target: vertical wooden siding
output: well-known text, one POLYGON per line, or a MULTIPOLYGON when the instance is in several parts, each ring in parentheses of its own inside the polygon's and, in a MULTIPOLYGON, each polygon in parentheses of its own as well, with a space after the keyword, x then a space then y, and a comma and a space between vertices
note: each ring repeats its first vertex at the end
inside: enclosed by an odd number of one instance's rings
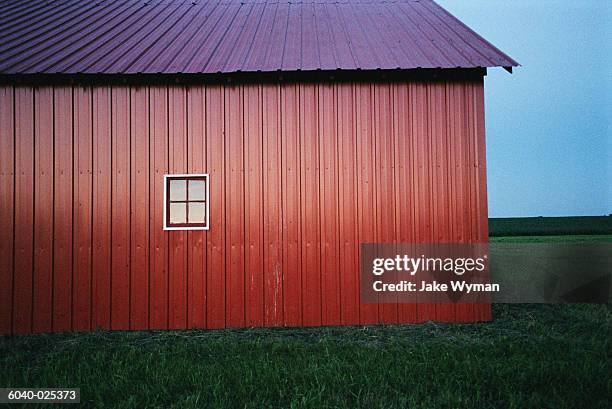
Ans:
POLYGON ((0 87, 0 108, 0 330, 1 334, 71 330, 324 325, 440 321, 490 320, 489 305, 361 305, 359 298, 359 243, 364 242, 486 242, 487 222, 483 81, 448 82, 365 83, 207 86, 77 87, 0 87), (210 231, 162 231, 163 173, 210 173, 210 231))

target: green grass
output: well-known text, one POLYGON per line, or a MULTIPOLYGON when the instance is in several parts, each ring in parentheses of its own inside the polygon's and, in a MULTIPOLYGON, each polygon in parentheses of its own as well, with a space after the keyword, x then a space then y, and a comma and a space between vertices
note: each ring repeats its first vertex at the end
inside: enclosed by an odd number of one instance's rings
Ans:
POLYGON ((437 324, 307 329, 278 329, 154 332, 100 332, 96 333, 16 336, 0 338, 0 385, 7 387, 80 387, 82 400, 92 406, 141 407, 365 407, 501 407, 608 408, 612 389, 611 316, 606 306, 588 305, 560 306, 505 305, 494 307, 494 322, 478 324, 437 324))
POLYGON ((491 237, 488 239, 492 243, 517 242, 524 243, 540 242, 553 243, 557 242, 561 243, 586 242, 612 242, 612 234, 610 235, 570 235, 532 236, 513 236, 491 237))
POLYGON ((546 235, 608 234, 612 234, 612 215, 607 216, 560 217, 535 217, 513 218, 489 218, 489 232, 490 236, 523 236, 546 235))
MULTIPOLYGON (((323 408, 327 407, 504 408, 609 408, 612 394, 612 316, 608 305, 493 305, 493 322, 470 324, 438 324, 324 328, 140 332, 103 332, 72 334, 43 334, 0 338, 0 387, 80 387, 82 400, 87 406, 108 407, 218 407, 222 408, 297 407, 323 408)), ((612 236, 533 237, 531 238, 495 238, 491 241, 533 240, 540 241, 609 241, 612 236)))

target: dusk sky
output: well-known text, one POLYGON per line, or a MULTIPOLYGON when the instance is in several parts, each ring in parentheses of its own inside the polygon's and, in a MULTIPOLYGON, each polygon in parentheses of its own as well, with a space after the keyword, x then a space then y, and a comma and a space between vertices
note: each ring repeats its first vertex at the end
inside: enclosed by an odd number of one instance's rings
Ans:
POLYGON ((556 1, 507 0, 437 0, 441 5, 522 65, 511 75, 502 69, 490 69, 485 80, 489 208, 489 217, 600 215, 612 213, 612 3, 607 0, 556 1))

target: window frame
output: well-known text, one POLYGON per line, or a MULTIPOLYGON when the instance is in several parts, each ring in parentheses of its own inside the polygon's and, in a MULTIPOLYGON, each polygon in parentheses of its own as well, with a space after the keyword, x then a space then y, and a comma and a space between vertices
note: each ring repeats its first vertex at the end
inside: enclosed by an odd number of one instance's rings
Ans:
MULTIPOLYGON (((209 211, 210 207, 209 196, 210 189, 209 174, 205 173, 194 173, 192 174, 164 174, 163 199, 163 230, 167 231, 186 230, 209 230, 210 226, 210 216, 209 211), (184 180, 195 179, 204 180, 205 186, 205 224, 188 223, 182 224, 181 225, 169 223, 170 210, 169 210, 171 202, 169 196, 170 181, 174 179, 184 180)), ((186 192, 186 200, 184 201, 187 205, 191 202, 188 199, 188 193, 189 187, 187 181, 186 192)), ((200 201, 192 201, 195 202, 202 202, 200 201)))

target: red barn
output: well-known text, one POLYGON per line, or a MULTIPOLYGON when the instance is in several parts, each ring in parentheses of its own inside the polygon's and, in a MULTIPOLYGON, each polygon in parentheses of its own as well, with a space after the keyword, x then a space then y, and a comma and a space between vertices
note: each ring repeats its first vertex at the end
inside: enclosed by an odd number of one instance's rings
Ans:
POLYGON ((512 67, 518 65, 431 0, 365 1, 126 1, 40 0, 0 4, 0 334, 107 329, 170 329, 269 326, 304 326, 418 322, 426 320, 474 321, 491 319, 490 305, 365 304, 360 301, 359 281, 360 242, 487 242, 487 213, 483 81, 487 67, 512 67))

